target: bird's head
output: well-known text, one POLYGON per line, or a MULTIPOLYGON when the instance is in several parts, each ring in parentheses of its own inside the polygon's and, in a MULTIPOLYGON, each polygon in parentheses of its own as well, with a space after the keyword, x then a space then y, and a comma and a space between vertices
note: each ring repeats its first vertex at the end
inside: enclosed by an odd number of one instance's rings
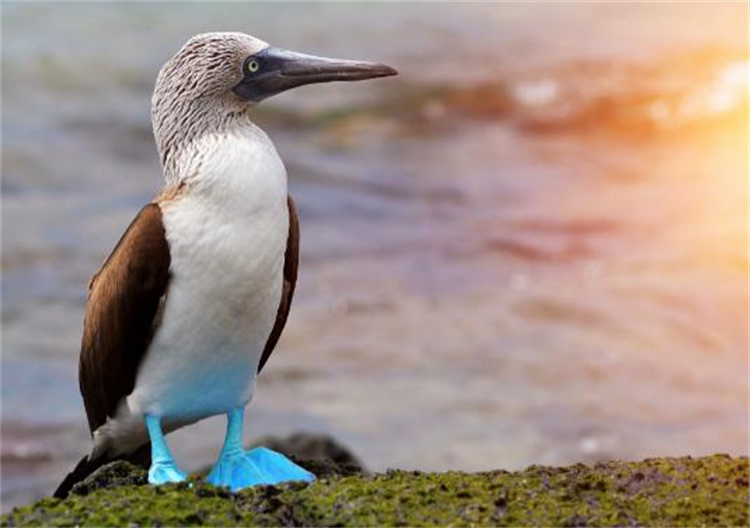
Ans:
POLYGON ((351 81, 396 75, 396 70, 383 64, 358 61, 331 59, 298 53, 273 47, 261 40, 242 33, 219 32, 200 34, 193 37, 160 69, 152 101, 152 120, 157 143, 165 169, 178 146, 205 133, 217 132, 245 114, 247 109, 267 98, 293 88, 308 84, 336 81, 351 81))

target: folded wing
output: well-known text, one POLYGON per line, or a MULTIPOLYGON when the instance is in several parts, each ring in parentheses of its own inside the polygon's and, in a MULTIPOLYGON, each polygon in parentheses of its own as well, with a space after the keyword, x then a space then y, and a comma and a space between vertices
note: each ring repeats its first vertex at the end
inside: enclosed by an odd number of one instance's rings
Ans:
POLYGON ((119 403, 133 391, 138 369, 158 325, 159 313, 167 293, 169 280, 170 254, 162 219, 161 208, 152 202, 143 208, 127 229, 99 272, 92 278, 85 317, 79 367, 79 380, 90 429, 92 433, 117 413, 119 403))
POLYGON ((287 320, 297 280, 299 257, 299 224, 295 205, 290 195, 288 199, 289 221, 289 231, 284 263, 284 280, 281 301, 279 306, 275 323, 265 347, 258 366, 258 372, 260 372, 270 357, 281 335, 287 320))

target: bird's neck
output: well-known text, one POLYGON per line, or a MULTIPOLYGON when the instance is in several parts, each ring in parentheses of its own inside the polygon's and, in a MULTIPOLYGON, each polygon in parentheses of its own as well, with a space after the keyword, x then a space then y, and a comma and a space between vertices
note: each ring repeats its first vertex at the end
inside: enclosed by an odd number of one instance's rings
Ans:
POLYGON ((286 170, 272 142, 265 132, 247 119, 217 132, 204 134, 192 141, 181 146, 172 160, 172 171, 166 172, 167 184, 166 189, 187 190, 195 200, 216 214, 227 212, 232 216, 254 214, 269 207, 275 208, 277 204, 285 208, 287 187, 286 170))
POLYGON ((194 135, 170 146, 162 158, 163 168, 166 182, 171 185, 190 183, 196 179, 201 173, 205 172, 207 159, 217 156, 233 156, 230 145, 240 142, 245 144, 270 142, 265 133, 246 116, 242 115, 226 121, 222 126, 204 127, 202 133, 194 135))
POLYGON ((257 128, 249 118, 246 105, 239 105, 234 101, 218 101, 207 98, 198 98, 188 101, 174 101, 170 104, 155 104, 152 108, 152 123, 156 142, 167 184, 173 185, 185 182, 193 176, 201 158, 201 148, 205 148, 206 138, 218 140, 223 137, 251 131, 257 128))

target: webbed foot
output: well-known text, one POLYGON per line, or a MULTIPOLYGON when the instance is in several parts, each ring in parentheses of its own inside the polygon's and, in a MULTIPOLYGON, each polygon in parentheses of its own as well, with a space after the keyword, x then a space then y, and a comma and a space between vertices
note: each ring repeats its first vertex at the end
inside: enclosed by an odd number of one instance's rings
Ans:
POLYGON ((166 443, 161 426, 161 421, 158 416, 146 414, 144 417, 149 436, 151 443, 151 448, 152 462, 148 474, 148 482, 153 485, 181 482, 186 480, 186 475, 178 469, 166 443))
POLYGON ((301 481, 310 482, 316 479, 314 475, 293 462, 283 455, 266 448, 260 447, 249 451, 235 450, 230 453, 222 453, 207 478, 208 482, 217 486, 227 487, 234 492, 251 486, 276 484, 289 481, 301 481))
POLYGON ((150 467, 148 475, 148 482, 153 485, 160 485, 170 483, 182 482, 186 480, 186 475, 176 467, 173 461, 164 462, 156 461, 150 467))

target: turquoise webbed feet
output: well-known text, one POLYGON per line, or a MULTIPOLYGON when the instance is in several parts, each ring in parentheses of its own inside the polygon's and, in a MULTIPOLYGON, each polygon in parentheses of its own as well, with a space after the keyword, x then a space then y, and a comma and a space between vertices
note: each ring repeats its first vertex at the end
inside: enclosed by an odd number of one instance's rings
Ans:
POLYGON ((232 492, 256 485, 269 485, 292 481, 301 481, 310 482, 315 479, 314 475, 294 463, 283 455, 266 448, 260 447, 246 452, 242 446, 243 408, 236 408, 229 412, 226 438, 217 462, 207 478, 208 482, 217 486, 228 487, 232 492))
POLYGON ((293 462, 283 455, 266 448, 260 447, 247 451, 241 450, 223 451, 207 478, 208 482, 217 486, 227 487, 234 492, 252 486, 278 484, 283 482, 296 481, 310 482, 315 479, 314 475, 293 462))
POLYGON ((145 415, 144 417, 151 443, 151 447, 152 463, 148 473, 148 482, 153 485, 181 482, 186 480, 186 475, 178 469, 164 438, 159 417, 151 415, 145 415))
POLYGON ((178 469, 174 462, 154 461, 151 466, 148 473, 148 482, 153 485, 160 485, 170 483, 182 482, 186 480, 186 475, 178 469))

